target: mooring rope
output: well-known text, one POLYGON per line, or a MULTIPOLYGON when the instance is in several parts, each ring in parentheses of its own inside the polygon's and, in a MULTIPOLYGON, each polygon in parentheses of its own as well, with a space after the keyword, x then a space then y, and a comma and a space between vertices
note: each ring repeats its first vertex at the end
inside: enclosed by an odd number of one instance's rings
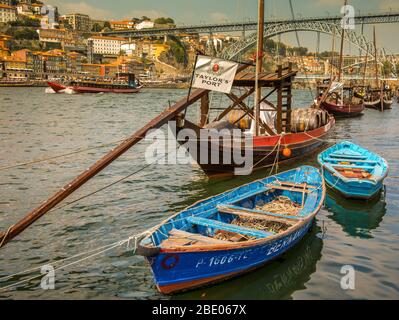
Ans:
MULTIPOLYGON (((112 244, 101 247, 82 253, 78 254, 74 256, 51 263, 50 262, 35 268, 23 271, 10 275, 0 278, 0 282, 13 277, 24 274, 28 274, 42 269, 42 267, 50 265, 59 264, 59 263, 75 259, 84 255, 91 254, 88 256, 80 259, 54 269, 54 271, 64 270, 65 269, 74 266, 83 262, 94 258, 121 246, 128 244, 128 249, 130 249, 129 246, 132 240, 135 240, 135 246, 133 251, 136 252, 139 239, 144 236, 150 233, 151 229, 130 237, 128 239, 122 240, 112 244)), ((28 283, 43 276, 41 273, 40 275, 34 276, 6 286, 4 287, 0 287, 0 291, 6 291, 12 288, 19 286, 23 284, 28 283)))
POLYGON ((0 171, 4 171, 6 170, 24 166, 28 166, 44 162, 46 162, 57 159, 67 157, 81 153, 82 153, 93 150, 99 149, 117 144, 122 142, 126 140, 124 138, 123 140, 119 140, 117 141, 104 144, 98 146, 92 147, 85 149, 78 149, 78 150, 63 154, 48 157, 19 163, 12 165, 1 167, 0 166, 0 171))

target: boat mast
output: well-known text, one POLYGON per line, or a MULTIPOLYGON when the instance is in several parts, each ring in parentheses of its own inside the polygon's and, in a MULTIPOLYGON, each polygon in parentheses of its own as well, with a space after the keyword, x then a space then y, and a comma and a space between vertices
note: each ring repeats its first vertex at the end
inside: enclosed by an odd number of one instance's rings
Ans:
MULTIPOLYGON (((341 82, 342 75, 343 59, 344 42, 345 38, 345 29, 343 24, 342 28, 341 45, 340 52, 340 56, 339 69, 338 82, 341 82)), ((348 3, 348 2, 349 1, 345 0, 344 6, 346 7, 348 3)))
POLYGON ((367 47, 365 59, 365 63, 363 75, 363 78, 362 83, 364 87, 366 83, 366 76, 368 64, 368 60, 369 48, 367 44, 367 47))
POLYGON ((260 103, 262 96, 262 90, 259 84, 259 78, 262 71, 263 58, 264 38, 264 16, 265 4, 264 0, 258 0, 258 37, 257 41, 256 64, 255 87, 255 123, 256 121, 255 128, 255 135, 258 136, 260 135, 260 103))
POLYGON ((375 53, 375 68, 376 84, 377 89, 379 86, 379 75, 378 58, 377 42, 376 37, 376 29, 374 25, 373 30, 373 38, 375 53))
POLYGON ((333 81, 334 77, 334 65, 333 65, 335 58, 335 48, 336 32, 335 27, 333 33, 332 51, 331 61, 330 72, 330 80, 333 81))

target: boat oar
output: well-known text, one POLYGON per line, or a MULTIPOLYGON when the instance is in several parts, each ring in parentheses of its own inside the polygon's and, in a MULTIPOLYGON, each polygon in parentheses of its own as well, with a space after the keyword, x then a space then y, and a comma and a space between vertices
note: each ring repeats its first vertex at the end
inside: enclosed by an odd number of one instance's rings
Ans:
POLYGON ((92 167, 85 171, 43 203, 15 224, 8 228, 6 232, 0 234, 0 248, 18 235, 61 202, 107 167, 131 148, 145 138, 146 134, 151 130, 158 128, 174 118, 192 104, 197 101, 209 91, 200 89, 194 92, 190 95, 189 99, 185 98, 180 101, 173 106, 162 113, 147 124, 93 165, 92 167))
MULTIPOLYGON (((159 128, 173 119, 180 113, 199 100, 210 91, 202 89, 197 89, 187 98, 182 99, 173 106, 169 108, 152 120, 126 140, 93 165, 92 167, 85 171, 43 203, 15 224, 8 228, 6 232, 0 233, 0 248, 2 247, 51 210, 86 183, 107 167, 113 162, 142 140, 150 130, 159 128)), ((245 70, 250 64, 244 63, 238 67, 238 72, 245 70)))

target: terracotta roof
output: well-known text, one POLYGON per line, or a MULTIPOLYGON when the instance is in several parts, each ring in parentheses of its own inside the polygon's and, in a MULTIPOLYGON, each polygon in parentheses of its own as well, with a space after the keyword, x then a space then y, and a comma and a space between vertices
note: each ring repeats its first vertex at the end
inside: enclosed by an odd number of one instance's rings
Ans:
POLYGON ((99 36, 93 36, 89 39, 108 40, 113 40, 122 41, 126 41, 126 39, 124 38, 119 37, 115 37, 99 36))
POLYGON ((4 4, 0 4, 0 8, 9 9, 14 9, 15 11, 15 7, 4 4))

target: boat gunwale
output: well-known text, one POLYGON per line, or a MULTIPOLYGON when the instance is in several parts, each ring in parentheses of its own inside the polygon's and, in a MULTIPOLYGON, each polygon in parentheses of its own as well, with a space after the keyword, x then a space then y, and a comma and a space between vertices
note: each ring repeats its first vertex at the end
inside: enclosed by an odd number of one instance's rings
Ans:
MULTIPOLYGON (((212 244, 194 245, 188 247, 180 246, 165 248, 159 246, 155 247, 150 247, 146 245, 141 246, 147 250, 159 249, 159 253, 191 253, 209 251, 221 251, 248 248, 267 244, 281 239, 292 234, 301 229, 307 224, 314 220, 314 219, 323 206, 324 202, 320 201, 317 207, 306 217, 302 219, 282 233, 265 238, 250 240, 244 242, 219 245, 212 244)), ((139 246, 144 241, 151 239, 152 235, 169 222, 191 208, 196 206, 201 203, 211 199, 226 192, 233 191, 236 189, 250 185, 257 182, 261 182, 264 180, 274 176, 270 176, 265 178, 256 180, 241 186, 207 198, 198 201, 190 206, 170 217, 154 227, 154 231, 141 240, 139 246)), ((311 166, 303 166, 300 168, 308 167, 312 167, 320 174, 322 182, 320 187, 314 191, 318 190, 321 186, 322 190, 322 200, 326 195, 326 183, 319 169, 311 166)), ((297 170, 296 169, 292 169, 279 173, 282 174, 297 170)))
POLYGON ((364 183, 368 183, 373 185, 377 185, 379 183, 384 181, 388 176, 390 171, 390 167, 388 162, 382 157, 376 153, 370 150, 368 150, 361 146, 349 141, 343 141, 338 144, 332 146, 321 153, 318 157, 318 162, 320 166, 321 166, 323 170, 327 170, 329 173, 334 174, 345 183, 358 182, 359 180, 358 178, 348 178, 344 176, 332 166, 334 164, 330 164, 331 168, 326 162, 322 163, 322 159, 324 154, 328 155, 328 151, 329 151, 336 147, 340 145, 346 144, 350 144, 358 147, 363 150, 376 156, 379 160, 377 165, 380 165, 382 161, 386 167, 385 174, 378 179, 370 180, 372 179, 361 180, 363 184, 364 183))

